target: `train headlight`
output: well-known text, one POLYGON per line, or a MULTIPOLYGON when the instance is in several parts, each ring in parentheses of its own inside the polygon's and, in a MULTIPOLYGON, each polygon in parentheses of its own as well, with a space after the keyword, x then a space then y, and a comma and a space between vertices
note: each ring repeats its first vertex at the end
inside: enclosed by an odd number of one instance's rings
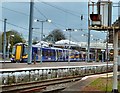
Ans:
POLYGON ((15 58, 15 56, 13 55, 10 57, 15 58))

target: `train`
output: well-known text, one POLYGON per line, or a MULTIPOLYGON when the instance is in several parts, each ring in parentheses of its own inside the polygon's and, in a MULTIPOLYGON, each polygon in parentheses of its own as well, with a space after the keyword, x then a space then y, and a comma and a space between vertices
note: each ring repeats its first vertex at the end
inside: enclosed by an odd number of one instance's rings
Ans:
MULTIPOLYGON (((79 52, 79 51, 71 49, 60 48, 54 47, 42 47, 42 49, 41 48, 41 46, 37 45, 32 45, 32 61, 36 60, 35 61, 37 62, 42 60, 44 62, 64 62, 69 60, 70 61, 85 61, 86 59, 86 53, 82 51, 79 52), (41 50, 42 50, 42 59, 41 56, 41 50)), ((14 45, 12 51, 11 58, 11 62, 27 62, 28 58, 28 45, 27 45, 23 43, 18 43, 14 45)), ((90 53, 90 60, 94 60, 94 58, 92 53, 90 53)))

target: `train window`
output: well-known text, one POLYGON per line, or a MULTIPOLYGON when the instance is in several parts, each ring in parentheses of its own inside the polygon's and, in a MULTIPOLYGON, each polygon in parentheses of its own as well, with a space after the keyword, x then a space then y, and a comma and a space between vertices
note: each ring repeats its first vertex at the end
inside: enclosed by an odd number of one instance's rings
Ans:
POLYGON ((58 57, 61 57, 62 55, 62 51, 58 51, 58 57))
POLYGON ((28 51, 28 47, 24 47, 23 51, 23 55, 26 55, 28 51))
POLYGON ((51 52, 52 51, 48 50, 47 55, 50 56, 51 56, 51 52))
POLYGON ((55 51, 53 50, 51 50, 50 56, 55 56, 55 51))
MULTIPOLYGON (((38 48, 37 54, 40 55, 40 50, 38 48)), ((42 51, 42 53, 43 53, 43 52, 42 51)))
POLYGON ((52 54, 52 50, 50 53, 50 56, 52 56, 53 52, 52 54))
POLYGON ((43 48, 42 53, 43 56, 47 56, 47 51, 48 50, 44 49, 43 48))

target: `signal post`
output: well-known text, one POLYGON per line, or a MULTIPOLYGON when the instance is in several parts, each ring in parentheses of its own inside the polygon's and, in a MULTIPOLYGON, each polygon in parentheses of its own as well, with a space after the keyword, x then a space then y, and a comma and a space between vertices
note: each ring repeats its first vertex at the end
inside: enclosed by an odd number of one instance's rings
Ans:
MULTIPOLYGON (((90 24, 87 26, 89 26, 88 29, 91 30, 101 31, 105 31, 110 32, 108 31, 113 31, 113 36, 114 52, 114 56, 113 71, 113 82, 112 93, 119 93, 118 90, 118 80, 117 82, 118 78, 117 74, 118 70, 118 61, 117 63, 118 59, 118 31, 120 31, 120 27, 119 25, 117 26, 111 25, 112 15, 112 2, 110 1, 103 1, 99 0, 97 3, 93 2, 89 3, 91 2, 88 3, 88 8, 92 7, 92 11, 90 14, 90 10, 88 13, 88 14, 90 17, 90 24), (97 11, 97 12, 93 10, 96 9, 97 11)), ((107 56, 107 60, 108 62, 108 58, 107 56)), ((87 9, 89 10, 91 9, 87 9)))

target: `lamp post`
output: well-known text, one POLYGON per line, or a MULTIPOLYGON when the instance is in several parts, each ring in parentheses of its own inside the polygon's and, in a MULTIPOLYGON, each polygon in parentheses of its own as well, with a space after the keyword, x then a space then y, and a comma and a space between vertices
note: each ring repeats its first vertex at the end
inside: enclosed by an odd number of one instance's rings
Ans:
POLYGON ((71 36, 71 32, 74 31, 78 31, 75 29, 68 28, 65 30, 63 31, 69 31, 69 45, 68 58, 68 65, 70 62, 70 46, 71 36))
POLYGON ((40 38, 41 43, 41 47, 40 58, 41 58, 40 63, 42 63, 42 46, 43 34, 43 24, 44 22, 48 22, 51 23, 51 20, 47 19, 48 20, 39 20, 37 19, 33 21, 37 22, 41 22, 41 40, 40 38))
POLYGON ((10 41, 11 37, 14 37, 14 35, 10 35, 9 37, 8 35, 8 58, 9 60, 9 55, 10 45, 11 47, 10 41))
POLYGON ((97 41, 102 40, 97 38, 95 39, 91 39, 94 40, 95 40, 96 43, 95 48, 95 63, 97 60, 97 41))

